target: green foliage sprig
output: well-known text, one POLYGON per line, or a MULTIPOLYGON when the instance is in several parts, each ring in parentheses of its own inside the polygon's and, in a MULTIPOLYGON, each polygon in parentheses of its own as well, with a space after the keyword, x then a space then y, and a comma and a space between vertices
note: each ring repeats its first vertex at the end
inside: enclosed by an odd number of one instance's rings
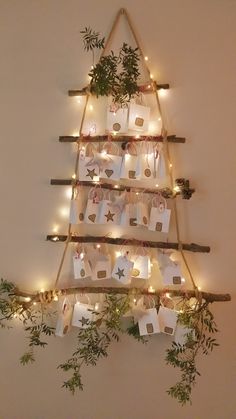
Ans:
POLYGON ((166 361, 167 363, 175 368, 179 368, 181 372, 181 379, 167 391, 169 395, 178 400, 180 404, 184 405, 188 402, 191 402, 191 398, 192 390, 200 373, 197 368, 196 361, 199 352, 207 356, 218 344, 212 335, 218 331, 213 315, 209 308, 209 304, 207 303, 191 306, 189 302, 185 302, 182 312, 179 313, 178 318, 178 323, 187 329, 185 342, 183 345, 173 342, 171 348, 167 350, 166 361))
MULTIPOLYGON (((125 43, 124 42, 117 55, 116 56, 112 50, 110 54, 101 57, 97 64, 92 66, 89 76, 91 77, 90 86, 90 91, 98 97, 111 95, 113 99, 113 102, 121 106, 125 106, 139 91, 138 85, 137 83, 140 75, 139 68, 139 62, 140 56, 138 48, 133 48, 125 43)), ((81 32, 83 36, 84 50, 93 52, 93 64, 94 64, 94 51, 97 49, 104 49, 104 38, 99 38, 99 33, 94 31, 90 28, 86 28, 81 32)))

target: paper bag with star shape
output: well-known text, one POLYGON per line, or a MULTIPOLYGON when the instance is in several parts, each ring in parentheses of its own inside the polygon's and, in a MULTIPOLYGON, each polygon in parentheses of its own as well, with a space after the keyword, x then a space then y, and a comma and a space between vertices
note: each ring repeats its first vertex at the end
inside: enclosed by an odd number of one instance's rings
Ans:
POLYGON ((93 159, 93 153, 89 156, 85 155, 87 154, 87 147, 84 149, 80 150, 78 166, 78 175, 79 181, 98 181, 99 179, 99 166, 95 163, 91 163, 92 157, 93 159))
POLYGON ((72 326, 73 326, 85 329, 85 328, 89 327, 89 322, 93 321, 94 317, 93 311, 94 309, 93 305, 77 302, 74 306, 72 321, 72 326))
POLYGON ((118 208, 112 205, 112 201, 109 199, 106 199, 102 200, 100 208, 99 218, 98 220, 99 224, 103 224, 108 225, 110 224, 119 225, 120 219, 120 213, 118 208))
POLYGON ((127 256, 119 256, 116 260, 114 267, 112 271, 112 278, 113 278, 125 285, 130 283, 131 281, 131 276, 134 263, 127 258, 127 256))

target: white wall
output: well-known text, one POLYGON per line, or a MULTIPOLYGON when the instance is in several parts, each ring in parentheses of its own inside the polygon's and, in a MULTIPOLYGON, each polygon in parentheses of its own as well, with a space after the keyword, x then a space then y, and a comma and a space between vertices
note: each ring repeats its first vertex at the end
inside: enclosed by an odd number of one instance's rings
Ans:
MULTIPOLYGON (((64 188, 48 186, 51 177, 68 177, 73 173, 74 147, 57 143, 58 135, 72 134, 78 128, 81 108, 67 93, 68 88, 83 87, 91 60, 83 51, 79 31, 88 25, 107 34, 119 7, 127 7, 149 59, 151 69, 158 82, 169 82, 172 87, 163 102, 169 132, 187 137, 187 144, 171 146, 175 175, 189 177, 197 191, 191 201, 180 201, 182 238, 186 241, 210 245, 212 250, 209 255, 188 255, 195 276, 200 286, 206 290, 235 293, 235 179, 235 115, 236 87, 235 78, 236 0, 149 0, 142 4, 133 0, 116 1, 40 0, 0 0, 0 84, 1 150, 0 178, 2 195, 1 202, 1 276, 18 283, 22 288, 36 290, 53 286, 62 246, 45 242, 45 236, 57 222, 65 232, 65 223, 58 210, 67 203, 64 188)), ((73 397, 60 388, 64 376, 55 367, 70 355, 76 334, 63 340, 53 340, 47 349, 38 353, 37 363, 31 367, 20 367, 18 360, 27 345, 17 320, 15 329, 1 332, 1 350, 0 373, 1 392, 0 415, 2 419, 175 419, 209 419, 232 419, 236 418, 235 390, 235 328, 233 322, 235 307, 234 302, 215 305, 214 311, 220 330, 220 346, 210 358, 198 359, 202 375, 194 391, 192 407, 181 408, 165 394, 165 389, 177 380, 177 374, 164 364, 165 349, 170 342, 167 337, 154 337, 146 347, 127 339, 112 348, 110 357, 95 368, 84 371, 85 391, 73 397)))

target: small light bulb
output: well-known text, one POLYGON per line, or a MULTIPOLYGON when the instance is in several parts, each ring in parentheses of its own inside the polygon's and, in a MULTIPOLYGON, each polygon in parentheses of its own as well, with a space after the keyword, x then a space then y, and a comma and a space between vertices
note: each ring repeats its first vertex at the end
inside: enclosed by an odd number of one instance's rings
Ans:
POLYGON ((175 193, 176 192, 180 192, 180 188, 177 184, 174 188, 175 193))
POLYGON ((40 291, 42 293, 46 290, 43 288, 41 288, 40 291))
POLYGON ((100 249, 101 247, 100 243, 99 245, 98 243, 96 246, 97 249, 100 249))
POLYGON ((72 136, 75 137, 79 137, 79 133, 80 132, 76 131, 74 132, 73 132, 72 136))
POLYGON ((181 282, 184 283, 185 283, 185 278, 181 278, 181 282))
POLYGON ((151 87, 150 83, 148 86, 148 89, 152 88, 151 87))
POLYGON ((115 253, 116 257, 120 257, 121 256, 121 252, 120 251, 116 251, 115 253))
POLYGON ((154 186, 158 188, 160 186, 157 184, 154 186))
POLYGON ((114 184, 114 188, 118 188, 120 186, 116 184, 115 186, 114 184))
POLYGON ((79 96, 76 97, 76 102, 79 104, 81 104, 81 97, 79 96))
POLYGON ((93 105, 90 105, 89 108, 90 111, 93 111, 93 105))
POLYGON ((116 136, 117 132, 115 131, 114 130, 113 135, 116 136))
POLYGON ((14 313, 13 318, 17 318, 17 313, 14 313))
POLYGON ((153 74, 150 74, 150 78, 153 79, 153 74))
POLYGON ((150 267, 153 267, 153 263, 150 263, 150 267))
POLYGON ((169 166, 171 169, 173 167, 172 163, 170 163, 169 166))
POLYGON ((161 121, 161 117, 160 118, 159 116, 158 121, 161 121))
POLYGON ((102 150, 101 154, 104 156, 108 153, 107 152, 106 150, 102 150))
POLYGON ((199 291, 201 291, 201 287, 199 286, 197 287, 199 291))
POLYGON ((33 302, 33 305, 36 306, 37 304, 37 302, 33 302))
POLYGON ((148 56, 145 56, 144 60, 145 58, 145 61, 148 61, 148 56))
POLYGON ((56 296, 52 299, 55 301, 58 301, 58 296, 56 296))
POLYGON ((133 301, 135 304, 137 302, 136 298, 134 298, 133 301))
POLYGON ((65 193, 66 198, 70 199, 71 197, 72 192, 71 187, 67 187, 69 188, 66 188, 65 193))
POLYGON ((76 179, 76 175, 75 173, 72 175, 72 179, 76 179))
POLYGON ((25 297, 25 301, 28 302, 30 302, 31 301, 31 297, 25 297))
POLYGON ((54 242, 59 241, 59 237, 57 236, 53 237, 52 239, 54 242))
POLYGON ((141 136, 137 134, 135 137, 137 139, 141 138, 139 137, 141 136))
POLYGON ((166 89, 160 89, 159 92, 160 97, 164 97, 168 94, 167 93, 166 89))
POLYGON ((69 216, 69 208, 67 207, 61 207, 59 210, 59 212, 61 216, 61 217, 66 218, 69 216))
POLYGON ((95 303, 94 309, 96 310, 94 311, 98 311, 99 309, 99 303, 95 303))
POLYGON ((168 298, 170 298, 170 293, 165 293, 165 296, 168 298))
POLYGON ((53 233, 58 233, 59 226, 58 225, 54 225, 53 228, 53 233))
POLYGON ((80 259, 83 260, 84 256, 84 255, 83 251, 81 254, 80 252, 80 259))
POLYGON ((148 292, 150 293, 154 293, 155 291, 155 289, 151 286, 148 287, 148 292))
POLYGON ((136 192, 137 197, 139 194, 139 192, 136 192))
POLYGON ((95 66, 91 65, 91 69, 94 69, 94 67, 95 66))

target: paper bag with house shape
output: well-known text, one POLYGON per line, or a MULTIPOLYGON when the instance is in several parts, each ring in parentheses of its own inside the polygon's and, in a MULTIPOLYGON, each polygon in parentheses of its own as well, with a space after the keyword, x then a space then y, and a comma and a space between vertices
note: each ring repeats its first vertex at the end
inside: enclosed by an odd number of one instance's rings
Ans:
POLYGON ((98 222, 100 207, 100 205, 102 197, 102 192, 100 188, 93 188, 89 191, 87 204, 85 212, 84 221, 84 222, 90 224, 95 224, 98 222))
POLYGON ((170 253, 160 252, 158 254, 158 263, 161 274, 162 275, 163 285, 167 286, 172 285, 181 285, 182 281, 182 275, 180 266, 179 262, 173 261, 170 257, 170 253))
POLYGON ((147 202, 141 201, 140 199, 140 201, 136 203, 136 211, 137 225, 143 226, 144 227, 148 227, 149 219, 149 211, 147 202))
POLYGON ((156 308, 149 308, 151 309, 147 309, 145 314, 139 319, 138 323, 140 336, 156 334, 156 333, 160 333, 160 329, 158 319, 156 308))
POLYGON ((129 204, 126 204, 121 214, 120 225, 125 226, 136 227, 137 225, 137 209, 136 204, 132 203, 127 203, 129 204))
POLYGON ((88 277, 91 277, 91 267, 88 260, 87 255, 83 252, 79 253, 76 253, 73 257, 74 279, 84 279, 88 277))
POLYGON ((93 158, 96 153, 97 153, 96 149, 91 147, 91 144, 87 144, 87 145, 81 149, 79 154, 78 171, 78 175, 79 181, 95 181, 99 180, 99 169, 98 165, 93 163, 93 158))
POLYGON ((129 130, 142 131, 148 131, 148 128, 150 116, 150 107, 145 106, 132 103, 131 102, 129 109, 129 119, 128 126, 129 130))
POLYGON ((114 105, 111 104, 108 108, 107 113, 107 129, 109 132, 118 133, 123 133, 127 132, 128 128, 127 120, 128 118, 128 109, 126 108, 121 108, 117 109, 114 105))
POLYGON ((128 259, 128 257, 124 256, 119 256, 116 260, 112 273, 112 278, 113 278, 122 283, 126 285, 130 283, 131 281, 131 275, 134 264, 133 262, 128 259))
POLYGON ((160 327, 161 332, 166 334, 173 335, 175 331, 177 323, 178 314, 175 310, 160 306, 158 313, 158 319, 160 327))
POLYGON ((167 208, 166 202, 164 198, 161 198, 157 197, 153 199, 152 204, 150 215, 148 230, 155 231, 166 233, 168 233, 170 220, 171 210, 167 208))
POLYGON ((133 145, 131 146, 129 142, 126 147, 126 152, 123 156, 122 161, 120 174, 120 178, 124 179, 135 180, 136 178, 137 155, 137 150, 135 146, 133 145), (131 150, 134 153, 132 154, 131 155, 131 150), (131 149, 132 146, 132 150, 131 149))
POLYGON ((134 266, 132 272, 132 277, 137 278, 147 279, 151 276, 150 257, 147 255, 137 255, 133 257, 134 266))
POLYGON ((89 253, 89 260, 91 265, 92 273, 92 280, 96 281, 97 280, 101 280, 110 279, 111 277, 111 260, 110 255, 106 255, 100 252, 100 251, 95 250, 90 252, 89 253))
POLYGON ((60 302, 60 307, 58 313, 58 318, 55 331, 55 335, 60 337, 64 337, 69 331, 71 327, 71 322, 72 318, 73 308, 68 298, 65 298, 62 303, 60 302))
POLYGON ((118 207, 114 206, 111 200, 109 199, 102 199, 100 207, 100 211, 98 221, 99 224, 112 225, 119 225, 120 219, 120 212, 118 207))
POLYGON ((72 319, 72 326, 78 327, 84 329, 85 329, 89 327, 89 322, 93 321, 94 316, 93 312, 94 308, 92 305, 78 302, 74 305, 74 307, 72 319))

